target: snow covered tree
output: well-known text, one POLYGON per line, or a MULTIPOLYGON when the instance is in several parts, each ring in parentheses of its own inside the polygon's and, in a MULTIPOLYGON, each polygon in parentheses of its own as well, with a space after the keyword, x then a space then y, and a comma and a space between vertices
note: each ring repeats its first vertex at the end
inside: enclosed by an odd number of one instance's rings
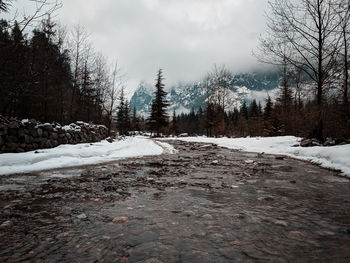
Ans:
POLYGON ((151 108, 151 112, 150 116, 148 120, 148 124, 152 132, 156 132, 156 135, 159 136, 163 129, 168 126, 168 120, 169 118, 166 112, 166 108, 170 105, 166 98, 167 94, 164 90, 165 85, 164 87, 163 81, 164 79, 162 75, 162 71, 163 70, 159 69, 157 76, 155 88, 156 88, 156 90, 154 94, 154 98, 152 101, 151 108))

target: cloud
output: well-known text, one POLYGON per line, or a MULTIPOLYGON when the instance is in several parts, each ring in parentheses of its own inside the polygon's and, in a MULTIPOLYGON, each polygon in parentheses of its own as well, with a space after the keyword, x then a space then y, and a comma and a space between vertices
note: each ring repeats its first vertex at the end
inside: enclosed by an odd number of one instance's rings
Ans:
POLYGON ((226 64, 227 67, 236 72, 242 72, 256 66, 257 62, 251 52, 257 47, 259 35, 264 32, 265 26, 264 11, 269 0, 150 0, 63 0, 63 7, 60 11, 59 18, 63 24, 71 26, 77 23, 84 25, 89 32, 96 48, 111 60, 118 59, 128 73, 130 90, 137 88, 135 84, 142 80, 153 82, 158 68, 163 68, 167 85, 175 84, 180 81, 196 81, 206 74, 216 64, 226 64))

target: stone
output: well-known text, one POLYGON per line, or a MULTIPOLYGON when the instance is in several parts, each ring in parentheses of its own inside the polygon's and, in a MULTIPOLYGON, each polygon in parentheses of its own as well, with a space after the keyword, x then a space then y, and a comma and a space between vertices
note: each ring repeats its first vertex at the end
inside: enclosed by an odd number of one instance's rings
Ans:
POLYGON ((50 132, 54 131, 53 130, 53 126, 50 124, 46 124, 42 127, 45 131, 50 132))
POLYGON ((190 210, 187 210, 183 212, 184 215, 189 217, 190 216, 195 216, 195 213, 194 212, 190 210))
POLYGON ((155 258, 152 258, 148 259, 144 261, 139 261, 136 263, 163 263, 163 262, 155 258))
POLYGON ((17 130, 19 131, 17 132, 19 137, 24 137, 25 133, 25 131, 23 127, 21 127, 17 130))
POLYGON ((7 151, 12 152, 13 152, 18 148, 18 144, 16 143, 8 143, 10 142, 6 143, 6 147, 7 151))
POLYGON ((12 143, 17 143, 18 142, 18 138, 15 136, 8 136, 7 138, 7 142, 12 143))
POLYGON ((47 131, 43 131, 42 137, 47 138, 48 138, 49 134, 47 131))
POLYGON ((128 220, 128 218, 126 217, 117 217, 113 219, 112 222, 115 223, 122 224, 127 222, 128 220))
POLYGON ((87 215, 84 213, 80 214, 76 217, 79 219, 87 219, 87 215))
POLYGON ((285 227, 289 226, 287 225, 289 224, 285 221, 281 220, 278 220, 274 221, 274 224, 279 225, 285 227))
POLYGON ((57 140, 58 138, 58 134, 54 132, 52 133, 51 133, 50 137, 49 135, 50 139, 57 140))
POLYGON ((42 137, 43 135, 43 130, 41 128, 37 128, 36 130, 37 136, 42 137))
POLYGON ((213 216, 209 214, 206 214, 202 216, 203 218, 204 219, 209 220, 213 219, 213 216))
POLYGON ((21 153, 25 151, 23 148, 19 147, 16 149, 16 153, 21 153))
POLYGON ((330 138, 327 138, 325 142, 324 141, 323 146, 332 146, 336 145, 336 141, 330 138))
POLYGON ((308 147, 312 146, 312 140, 310 139, 304 139, 300 142, 300 146, 303 147, 308 147))
POLYGON ((33 137, 29 135, 25 135, 24 138, 24 142, 27 144, 33 143, 34 141, 33 137))
POLYGON ((20 123, 16 121, 11 121, 8 126, 10 130, 11 129, 18 129, 20 127, 20 123))
POLYGON ((9 220, 4 222, 0 225, 0 229, 3 229, 13 226, 13 222, 9 220))

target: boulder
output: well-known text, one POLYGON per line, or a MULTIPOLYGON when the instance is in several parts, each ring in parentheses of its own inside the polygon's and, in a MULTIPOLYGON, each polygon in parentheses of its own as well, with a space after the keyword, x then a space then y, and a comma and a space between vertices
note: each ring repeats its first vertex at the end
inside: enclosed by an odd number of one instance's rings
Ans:
POLYGON ((10 152, 15 152, 18 147, 18 144, 16 143, 11 142, 7 142, 5 146, 5 151, 10 152))
POLYGON ((38 137, 42 137, 43 135, 43 130, 41 128, 37 128, 36 131, 36 133, 38 137))
POLYGON ((24 141, 26 144, 30 144, 34 142, 34 138, 33 137, 29 135, 25 135, 24 139, 25 137, 24 141))
POLYGON ((54 132, 50 134, 49 138, 53 140, 57 140, 58 138, 58 134, 54 132))
POLYGON ((7 142, 12 143, 17 143, 19 141, 17 137, 15 136, 8 136, 7 138, 7 142))
POLYGON ((300 146, 303 147, 321 146, 322 146, 322 143, 316 139, 304 139, 300 142, 300 146))

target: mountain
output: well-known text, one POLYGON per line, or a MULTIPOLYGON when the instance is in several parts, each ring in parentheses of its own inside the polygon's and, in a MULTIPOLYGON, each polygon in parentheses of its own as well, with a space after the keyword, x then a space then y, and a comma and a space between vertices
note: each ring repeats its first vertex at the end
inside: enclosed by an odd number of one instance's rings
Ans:
MULTIPOLYGON (((244 100, 248 103, 254 99, 263 102, 269 93, 272 97, 279 86, 281 76, 280 71, 271 71, 269 72, 255 72, 232 75, 231 84, 228 90, 228 105, 227 110, 230 111, 235 108, 240 108, 244 100)), ((174 109, 177 114, 182 113, 189 113, 192 108, 197 111, 201 107, 205 107, 206 95, 201 82, 197 83, 180 83, 167 89, 168 95, 168 99, 171 105, 168 109, 170 114, 174 109)), ((138 88, 133 95, 129 104, 133 107, 136 107, 138 113, 144 116, 148 115, 150 111, 150 106, 155 88, 150 84, 143 82, 141 82, 138 88)))

